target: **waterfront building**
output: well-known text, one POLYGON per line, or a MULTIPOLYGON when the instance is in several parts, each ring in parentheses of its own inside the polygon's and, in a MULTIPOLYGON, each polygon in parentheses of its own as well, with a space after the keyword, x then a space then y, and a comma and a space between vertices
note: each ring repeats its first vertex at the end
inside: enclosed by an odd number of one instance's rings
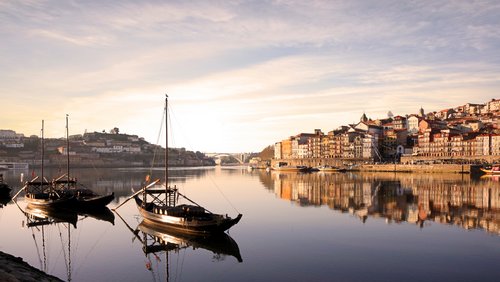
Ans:
POLYGON ((498 156, 500 156, 500 134, 492 134, 491 137, 491 155, 498 156))
POLYGON ((419 123, 422 119, 422 118, 416 115, 410 115, 407 119, 408 124, 407 125, 407 130, 409 135, 414 135, 418 134, 419 130, 419 123))
POLYGON ((480 156, 486 156, 491 155, 491 135, 487 134, 483 134, 476 137, 476 146, 475 155, 480 156))
POLYGON ((449 108, 425 114, 422 107, 418 113, 407 116, 394 116, 390 114, 388 118, 372 120, 364 112, 357 123, 342 127, 324 134, 317 128, 313 134, 300 134, 289 139, 275 144, 275 158, 321 158, 356 159, 357 161, 378 160, 393 161, 397 155, 403 154, 408 155, 413 151, 413 156, 459 159, 463 157, 479 161, 496 161, 490 157, 482 158, 486 156, 500 156, 500 100, 494 99, 484 104, 475 104, 469 103, 453 108, 449 108))
POLYGON ((381 159, 378 148, 378 139, 376 135, 366 134, 363 137, 362 142, 362 146, 363 150, 362 154, 362 158, 368 160, 373 161, 377 160, 378 162, 381 159))
POLYGON ((402 116, 398 116, 400 115, 393 117, 393 128, 396 129, 406 129, 407 127, 407 118, 402 116))
POLYGON ((404 129, 391 129, 389 130, 385 130, 383 136, 381 147, 381 153, 384 158, 388 159, 393 160, 397 153, 397 147, 400 146, 407 147, 407 142, 408 132, 404 129))
POLYGON ((276 142, 274 146, 274 158, 277 159, 282 159, 281 148, 281 142, 276 142))
POLYGON ((321 158, 331 158, 330 145, 331 144, 330 139, 334 136, 327 135, 323 135, 321 138, 321 158))
POLYGON ((322 145, 322 140, 321 140, 324 135, 322 131, 319 129, 315 129, 315 133, 311 136, 308 136, 308 147, 309 149, 310 157, 315 158, 321 158, 322 156, 322 148, 321 143, 322 145))
POLYGON ((291 139, 283 140, 281 143, 281 148, 282 158, 285 159, 289 159, 293 157, 292 150, 292 139, 293 137, 289 138, 291 139))

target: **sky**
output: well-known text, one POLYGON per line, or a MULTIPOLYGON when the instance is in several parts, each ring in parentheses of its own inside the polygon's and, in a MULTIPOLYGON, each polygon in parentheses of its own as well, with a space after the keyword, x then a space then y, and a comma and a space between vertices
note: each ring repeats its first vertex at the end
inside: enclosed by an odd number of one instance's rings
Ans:
POLYGON ((169 146, 204 152, 259 152, 265 147, 299 133, 311 133, 317 128, 326 133, 341 126, 357 122, 363 113, 373 119, 386 117, 389 110, 396 115, 417 113, 421 106, 427 112, 472 103, 481 103, 500 98, 500 1, 433 1, 368 0, 322 1, 104 1, 100 0, 72 1, 0 0, 0 129, 12 129, 19 133, 40 135, 41 119, 45 120, 45 137, 59 138, 65 135, 65 115, 69 115, 70 135, 119 128, 121 133, 137 135, 154 144, 166 144, 160 133, 165 94, 169 95, 169 146))

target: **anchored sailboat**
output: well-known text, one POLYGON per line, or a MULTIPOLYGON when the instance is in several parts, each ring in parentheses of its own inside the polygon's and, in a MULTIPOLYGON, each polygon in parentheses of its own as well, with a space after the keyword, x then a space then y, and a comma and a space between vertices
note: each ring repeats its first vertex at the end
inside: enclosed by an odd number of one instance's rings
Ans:
POLYGON ((75 197, 76 201, 74 208, 87 210, 90 209, 98 209, 103 208, 109 204, 114 198, 114 191, 110 194, 104 195, 100 195, 96 193, 89 189, 83 188, 77 185, 78 184, 76 178, 70 178, 70 165, 69 142, 69 136, 68 115, 66 115, 66 144, 67 166, 67 172, 63 175, 52 181, 55 190, 64 193, 71 195, 75 197))
MULTIPOLYGON (((26 182, 25 185, 19 192, 23 190, 26 191, 25 199, 28 204, 40 206, 44 206, 53 208, 60 207, 69 207, 73 206, 76 202, 74 195, 70 194, 65 191, 59 191, 55 190, 53 186, 44 176, 44 122, 42 119, 41 140, 41 176, 36 176, 31 180, 26 182)), ((18 195, 16 194, 14 198, 18 195)))
POLYGON ((167 118, 168 100, 168 96, 165 97, 165 123, 166 139, 165 162, 165 181, 164 185, 158 185, 159 179, 144 187, 129 198, 134 198, 140 213, 147 223, 180 232, 194 234, 202 234, 221 233, 227 230, 240 221, 242 214, 238 214, 236 218, 232 218, 226 215, 214 214, 185 196, 179 192, 175 185, 172 187, 168 185, 168 123, 167 118), (178 205, 178 197, 182 197, 190 203, 178 205))

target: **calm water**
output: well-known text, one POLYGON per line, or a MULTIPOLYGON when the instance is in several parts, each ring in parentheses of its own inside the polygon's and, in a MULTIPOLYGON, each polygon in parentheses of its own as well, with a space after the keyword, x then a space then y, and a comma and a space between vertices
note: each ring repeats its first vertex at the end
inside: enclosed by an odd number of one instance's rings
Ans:
MULTIPOLYGON (((171 234, 162 234, 168 236, 168 277, 170 281, 461 281, 498 281, 500 274, 500 183, 498 178, 470 179, 468 175, 394 174, 327 174, 321 173, 303 174, 248 171, 244 168, 219 168, 211 168, 174 170, 170 173, 172 184, 176 184, 182 193, 214 212, 236 216, 239 212, 243 214, 243 220, 229 231, 230 236, 236 244, 205 241, 190 241, 171 234)), ((21 257, 30 264, 64 280, 79 281, 165 281, 167 277, 167 253, 163 251, 146 254, 142 251, 144 244, 152 246, 160 244, 150 239, 151 230, 139 229, 141 220, 134 202, 130 201, 117 210, 120 215, 102 217, 78 215, 75 226, 66 222, 72 220, 70 215, 56 215, 50 219, 62 221, 48 225, 31 226, 37 222, 26 208, 26 204, 20 196, 17 205, 10 203, 0 209, 1 242, 0 250, 21 257)), ((113 191, 118 198, 109 207, 114 208, 128 197, 133 187, 138 189, 148 170, 96 169, 75 169, 74 173, 81 183, 102 194, 113 191)), ((19 172, 4 172, 8 182, 18 191, 20 177, 19 172)), ((57 170, 47 174, 57 176, 57 170)), ((161 170, 152 174, 161 176, 161 170)))

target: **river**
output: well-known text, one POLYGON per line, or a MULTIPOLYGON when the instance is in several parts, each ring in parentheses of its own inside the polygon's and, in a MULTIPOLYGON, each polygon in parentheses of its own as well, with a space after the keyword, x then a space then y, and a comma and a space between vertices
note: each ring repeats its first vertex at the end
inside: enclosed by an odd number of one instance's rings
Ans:
MULTIPOLYGON (((118 209, 116 214, 102 216, 78 215, 76 222, 68 223, 67 215, 50 216, 50 224, 40 224, 27 209, 23 198, 19 197, 17 204, 9 203, 0 208, 1 241, 0 250, 22 258, 31 265, 64 280, 79 281, 233 281, 498 281, 500 274, 500 182, 498 177, 473 178, 459 174, 362 173, 268 173, 262 170, 249 171, 243 167, 210 167, 206 168, 177 168, 169 171, 170 185, 176 185, 181 192, 213 212, 235 216, 242 212, 243 219, 230 230, 225 242, 202 241, 171 234, 152 234, 164 239, 155 239, 149 231, 141 227, 141 218, 133 201, 129 201, 118 209)), ((162 176, 162 171, 142 169, 75 169, 71 172, 82 184, 101 194, 115 191, 116 199, 108 207, 116 207, 131 195, 131 188, 137 190, 148 173, 152 179, 162 176)), ((20 171, 3 171, 5 179, 14 189, 13 194, 20 189, 20 171)), ((45 175, 56 176, 61 172, 48 170, 45 175)), ((23 174, 26 181, 29 174, 26 170, 23 174)))

